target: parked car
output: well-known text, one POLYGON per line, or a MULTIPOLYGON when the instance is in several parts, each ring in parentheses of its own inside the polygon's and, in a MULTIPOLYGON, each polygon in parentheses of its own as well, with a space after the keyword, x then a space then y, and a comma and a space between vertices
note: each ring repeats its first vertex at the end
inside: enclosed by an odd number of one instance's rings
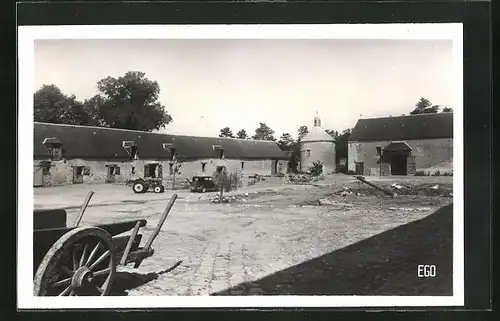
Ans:
POLYGON ((186 180, 190 183, 192 192, 199 192, 203 193, 209 191, 217 191, 218 189, 217 185, 214 181, 212 176, 193 176, 192 181, 186 180))

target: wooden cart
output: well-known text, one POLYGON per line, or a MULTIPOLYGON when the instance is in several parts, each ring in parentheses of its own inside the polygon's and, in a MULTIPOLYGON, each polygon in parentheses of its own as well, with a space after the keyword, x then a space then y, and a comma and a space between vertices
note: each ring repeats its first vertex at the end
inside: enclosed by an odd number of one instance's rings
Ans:
POLYGON ((151 246, 154 240, 159 233, 177 197, 176 193, 172 196, 155 229, 143 247, 139 246, 143 237, 138 230, 148 223, 145 219, 133 220, 95 226, 79 226, 85 210, 94 192, 90 192, 84 202, 73 226, 66 226, 66 211, 61 209, 51 210, 34 210, 33 252, 34 260, 34 296, 104 296, 109 295, 115 277, 117 265, 126 265, 134 262, 134 268, 138 268, 143 260, 153 255, 154 251, 151 246))

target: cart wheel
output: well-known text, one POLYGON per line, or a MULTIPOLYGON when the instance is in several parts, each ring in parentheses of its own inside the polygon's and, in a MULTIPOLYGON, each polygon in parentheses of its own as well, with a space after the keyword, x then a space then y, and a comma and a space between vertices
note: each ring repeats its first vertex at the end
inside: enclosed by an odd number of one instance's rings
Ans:
POLYGON ((105 230, 95 227, 80 227, 71 230, 62 236, 48 251, 37 270, 34 280, 34 296, 105 296, 109 294, 116 271, 116 260, 115 245, 111 237, 105 230))
POLYGON ((134 192, 137 193, 145 193, 146 190, 147 192, 147 188, 144 182, 140 181, 136 181, 135 183, 134 181, 133 188, 132 186, 134 192))
POLYGON ((153 191, 156 193, 161 193, 162 191, 162 186, 158 185, 156 185, 155 187, 154 185, 153 191))

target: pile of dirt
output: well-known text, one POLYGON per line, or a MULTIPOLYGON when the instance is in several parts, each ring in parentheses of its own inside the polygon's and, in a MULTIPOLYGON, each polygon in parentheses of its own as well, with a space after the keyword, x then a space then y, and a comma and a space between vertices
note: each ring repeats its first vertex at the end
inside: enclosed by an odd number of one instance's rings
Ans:
POLYGON ((313 182, 317 182, 325 179, 324 175, 315 176, 307 174, 294 174, 290 175, 287 175, 285 178, 286 183, 293 184, 307 184, 313 182))
MULTIPOLYGON (((385 182, 377 182, 376 185, 398 195, 418 196, 435 197, 442 197, 453 198, 453 191, 452 184, 419 184, 417 185, 406 182, 403 183, 399 182, 395 183, 385 182)), ((346 196, 377 196, 384 195, 383 192, 360 182, 348 186, 344 186, 340 189, 334 192, 333 195, 346 196)))
POLYGON ((212 203, 234 203, 241 202, 244 198, 244 196, 240 195, 223 195, 221 200, 220 194, 215 194, 209 198, 209 202, 212 203))

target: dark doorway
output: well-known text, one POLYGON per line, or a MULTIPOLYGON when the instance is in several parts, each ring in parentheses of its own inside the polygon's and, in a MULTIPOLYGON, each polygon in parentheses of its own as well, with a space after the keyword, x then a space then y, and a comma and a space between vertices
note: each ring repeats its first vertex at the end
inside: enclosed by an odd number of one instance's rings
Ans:
POLYGON ((74 166, 73 169, 73 184, 79 184, 83 183, 83 174, 84 166, 74 166))
POLYGON ((276 175, 278 170, 278 161, 276 160, 272 160, 271 176, 272 175, 276 175))
POLYGON ((364 173, 364 163, 362 162, 355 162, 356 168, 356 175, 363 175, 364 173))
POLYGON ((391 170, 391 175, 407 175, 407 157, 402 155, 392 155, 390 160, 391 170))
MULTIPOLYGON (((144 165, 144 177, 147 178, 162 178, 162 169, 160 164, 158 163, 150 163, 152 164, 148 164, 144 165)), ((173 168, 173 163, 172 166, 173 168)))

